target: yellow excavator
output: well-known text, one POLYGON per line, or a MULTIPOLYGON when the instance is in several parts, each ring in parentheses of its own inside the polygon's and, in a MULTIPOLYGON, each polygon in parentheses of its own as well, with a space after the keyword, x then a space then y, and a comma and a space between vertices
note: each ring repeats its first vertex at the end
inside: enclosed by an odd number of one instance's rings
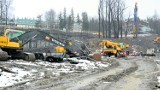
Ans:
POLYGON ((119 56, 122 54, 120 52, 126 48, 130 47, 129 46, 129 44, 120 43, 114 42, 112 42, 108 40, 104 40, 100 42, 99 45, 100 46, 103 48, 102 53, 101 51, 102 55, 109 56, 110 58, 111 55, 115 55, 115 57, 119 56))
POLYGON ((9 40, 13 38, 18 36, 13 36, 15 35, 14 32, 19 33, 19 35, 23 34, 23 32, 22 31, 12 30, 12 33, 10 29, 7 30, 5 30, 4 35, 0 36, 0 47, 3 48, 9 48, 13 49, 16 48, 20 49, 21 47, 20 48, 20 43, 18 42, 13 42, 9 40))
POLYGON ((85 50, 81 48, 80 44, 74 41, 66 40, 66 42, 64 42, 61 40, 57 39, 49 34, 43 31, 37 30, 28 31, 24 32, 26 31, 14 30, 6 29, 4 32, 4 34, 0 36, 0 48, 1 48, 3 52, 5 52, 9 55, 11 59, 23 59, 28 60, 37 58, 36 57, 36 56, 40 56, 43 54, 37 55, 35 56, 35 53, 25 52, 23 50, 24 45, 34 39, 39 40, 44 40, 48 42, 55 43, 53 44, 58 45, 58 47, 56 47, 57 52, 64 52, 71 57, 85 55, 83 54, 88 55, 88 53, 84 53, 88 49, 85 49, 85 50), (77 46, 78 45, 80 46, 77 46))
POLYGON ((66 52, 65 48, 61 46, 56 46, 55 49, 56 52, 62 53, 66 52))
MULTIPOLYGON (((22 50, 23 50, 23 46, 20 45, 20 42, 17 42, 11 41, 11 39, 17 37, 18 35, 22 35, 24 32, 23 31, 19 31, 15 30, 5 29, 3 33, 0 37, 0 48, 2 49, 3 53, 2 52, 0 56, 2 56, 4 53, 5 51, 10 57, 14 58, 14 55, 18 56, 22 56, 20 55, 22 50)), ((9 57, 5 58, 5 59, 9 59, 7 58, 9 57)))
POLYGON ((160 37, 159 36, 154 39, 154 43, 160 43, 160 37))

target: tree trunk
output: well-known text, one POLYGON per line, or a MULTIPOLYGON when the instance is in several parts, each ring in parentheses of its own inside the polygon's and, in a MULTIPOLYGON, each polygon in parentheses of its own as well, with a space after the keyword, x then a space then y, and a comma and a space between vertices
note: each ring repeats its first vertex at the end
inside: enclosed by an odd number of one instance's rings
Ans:
POLYGON ((108 4, 106 0, 106 21, 105 25, 106 29, 105 34, 106 34, 106 38, 108 38, 108 4))
POLYGON ((121 38, 123 37, 123 33, 122 30, 123 32, 122 28, 123 30, 122 26, 122 22, 121 20, 120 26, 121 38))
POLYGON ((100 31, 101 27, 100 29, 101 23, 100 24, 101 20, 100 11, 100 6, 98 10, 99 12, 98 11, 99 19, 99 39, 100 37, 100 31))
POLYGON ((119 21, 120 12, 119 14, 120 8, 120 4, 119 6, 120 1, 118 0, 117 13, 117 22, 118 24, 117 28, 118 26, 117 31, 117 37, 115 38, 119 38, 120 26, 120 19, 119 21))
POLYGON ((104 34, 105 27, 104 22, 104 15, 102 19, 102 24, 103 34, 103 38, 105 38, 105 34, 104 36, 105 32, 104 34))
POLYGON ((109 1, 109 7, 108 20, 108 38, 111 38, 111 4, 110 0, 109 1))

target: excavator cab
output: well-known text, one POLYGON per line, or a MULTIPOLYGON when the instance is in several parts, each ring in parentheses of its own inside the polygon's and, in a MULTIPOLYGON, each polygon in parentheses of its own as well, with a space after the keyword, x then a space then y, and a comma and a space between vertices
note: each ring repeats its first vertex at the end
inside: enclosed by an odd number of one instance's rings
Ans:
POLYGON ((23 34, 24 32, 23 31, 8 29, 6 29, 4 33, 4 35, 0 36, 0 47, 3 48, 20 48, 20 43, 21 45, 20 41, 18 42, 14 42, 10 41, 10 40, 23 34))
MULTIPOLYGON (((0 39, 0 47, 2 50, 2 51, 7 53, 7 54, 13 58, 15 57, 13 56, 19 56, 15 58, 21 58, 21 55, 20 55, 23 49, 23 47, 21 47, 21 45, 20 41, 14 42, 16 41, 11 41, 12 38, 15 38, 23 34, 25 32, 22 31, 9 29, 5 29, 7 30, 4 30, 3 34, 1 34, 0 39)), ((3 54, 5 53, 1 53, 3 54)))

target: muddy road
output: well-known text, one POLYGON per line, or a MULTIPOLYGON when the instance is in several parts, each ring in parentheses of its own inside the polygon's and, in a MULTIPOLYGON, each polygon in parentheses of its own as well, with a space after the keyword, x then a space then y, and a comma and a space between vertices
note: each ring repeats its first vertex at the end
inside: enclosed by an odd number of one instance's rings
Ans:
POLYGON ((43 78, 35 80, 33 80, 29 82, 22 83, 17 85, 4 88, 1 88, 1 90, 107 90, 105 89, 110 90, 154 90, 156 85, 157 80, 156 79, 156 74, 153 72, 156 72, 158 70, 156 62, 153 60, 157 60, 159 58, 155 57, 143 57, 139 56, 135 57, 134 56, 130 56, 130 57, 123 59, 116 59, 109 61, 112 63, 117 64, 114 66, 109 68, 103 69, 96 71, 97 70, 93 71, 78 72, 54 78, 51 77, 47 78, 43 78), (119 64, 116 63, 118 62, 119 64))
POLYGON ((155 72, 157 69, 156 64, 155 64, 153 59, 144 58, 140 57, 135 57, 137 58, 131 58, 126 61, 127 60, 119 60, 120 66, 117 67, 108 71, 104 71, 104 72, 92 75, 78 80, 76 80, 65 85, 61 85, 49 89, 55 89, 60 90, 64 89, 69 90, 107 90, 105 89, 110 90, 153 90, 155 86, 154 82, 155 80, 155 74, 152 72, 155 72))
MULTIPOLYGON (((156 78, 154 77, 156 77, 154 73, 152 73, 157 71, 157 66, 153 59, 154 58, 144 57, 138 57, 136 58, 135 58, 133 62, 135 62, 138 67, 137 70, 128 75, 127 75, 119 80, 119 81, 111 83, 112 84, 107 85, 106 84, 104 88, 109 88, 107 89, 109 90, 151 90, 155 89, 155 82, 156 78)), ((106 89, 102 89, 104 90, 106 89)))

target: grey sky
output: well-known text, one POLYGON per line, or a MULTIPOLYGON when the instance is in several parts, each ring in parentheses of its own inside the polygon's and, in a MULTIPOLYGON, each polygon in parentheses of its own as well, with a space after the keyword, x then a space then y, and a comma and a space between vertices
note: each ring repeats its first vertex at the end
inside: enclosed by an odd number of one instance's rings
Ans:
MULTIPOLYGON (((13 0, 13 5, 11 6, 15 9, 13 10, 15 17, 25 18, 23 17, 36 18, 36 16, 40 14, 44 14, 45 12, 51 8, 53 8, 58 14, 61 10, 62 12, 65 6, 67 9, 67 13, 70 13, 71 8, 74 8, 74 12, 76 13, 80 13, 84 11, 86 11, 87 12, 89 16, 97 17, 98 16, 97 12, 98 4, 99 0, 13 0)), ((160 7, 160 0, 137 0, 138 4, 138 16, 143 19, 149 16, 152 16, 155 12, 156 10, 159 15, 160 7)), ((126 0, 126 7, 128 7, 125 13, 126 18, 129 15, 130 13, 132 18, 133 16, 133 12, 135 0, 126 0)))

